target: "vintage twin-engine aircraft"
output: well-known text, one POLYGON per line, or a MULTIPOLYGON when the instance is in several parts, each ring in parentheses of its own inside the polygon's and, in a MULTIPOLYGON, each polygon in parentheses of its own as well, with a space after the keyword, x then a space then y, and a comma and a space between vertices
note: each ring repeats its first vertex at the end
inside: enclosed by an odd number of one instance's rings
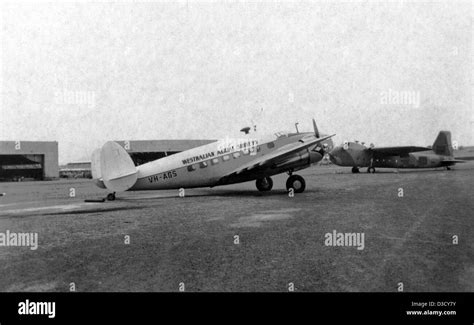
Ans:
POLYGON ((448 131, 441 131, 433 144, 432 148, 411 146, 395 147, 372 147, 368 148, 361 144, 353 142, 345 142, 342 146, 338 146, 329 152, 330 160, 335 164, 342 166, 352 166, 352 173, 359 173, 359 167, 368 167, 367 172, 371 173, 375 173, 375 167, 382 168, 429 168, 444 167, 449 170, 452 165, 465 161, 453 158, 453 149, 451 143, 451 133, 448 131))
POLYGON ((209 187, 238 183, 256 180, 256 186, 259 191, 268 191, 272 189, 273 182, 270 176, 287 172, 289 177, 286 183, 287 190, 293 189, 294 193, 302 193, 305 188, 305 180, 292 172, 306 168, 322 159, 327 150, 332 148, 332 135, 321 137, 313 118, 314 132, 298 133, 279 133, 260 139, 247 138, 243 139, 218 141, 168 156, 142 165, 136 166, 125 149, 116 142, 110 141, 104 144, 102 148, 95 150, 92 155, 92 176, 98 186, 110 190, 107 200, 115 200, 115 192, 143 190, 152 190, 209 187))

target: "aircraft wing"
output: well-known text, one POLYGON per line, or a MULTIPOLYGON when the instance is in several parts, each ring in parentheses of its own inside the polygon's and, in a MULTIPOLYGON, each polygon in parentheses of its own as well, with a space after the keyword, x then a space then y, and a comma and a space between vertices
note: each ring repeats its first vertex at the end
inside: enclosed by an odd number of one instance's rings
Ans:
POLYGON ((224 179, 233 175, 238 175, 244 172, 252 171, 257 168, 264 168, 269 166, 280 161, 294 153, 319 143, 330 138, 336 134, 331 135, 320 138, 316 138, 305 141, 300 140, 300 141, 283 146, 269 154, 260 157, 242 166, 226 175, 221 178, 224 179))
POLYGON ((459 160, 461 160, 458 162, 464 162, 472 160, 474 160, 474 156, 466 157, 467 156, 464 156, 460 157, 454 157, 454 159, 459 160))
POLYGON ((378 156, 393 156, 406 155, 413 152, 427 151, 432 149, 426 147, 408 146, 402 146, 400 147, 387 147, 371 148, 367 149, 372 152, 378 156))
POLYGON ((463 163, 467 162, 465 160, 453 159, 446 159, 441 162, 442 165, 447 166, 453 165, 457 163, 463 163))

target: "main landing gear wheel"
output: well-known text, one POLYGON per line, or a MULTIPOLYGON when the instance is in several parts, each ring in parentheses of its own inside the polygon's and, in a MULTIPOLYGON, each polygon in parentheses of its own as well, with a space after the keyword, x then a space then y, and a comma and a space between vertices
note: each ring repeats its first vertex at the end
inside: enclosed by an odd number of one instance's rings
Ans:
POLYGON ((448 171, 452 169, 450 168, 452 167, 446 166, 446 170, 448 170, 448 171))
POLYGON ((256 186, 259 191, 269 191, 272 189, 273 185, 273 180, 269 177, 263 177, 265 178, 257 179, 256 182, 256 186))
POLYGON ((114 193, 109 193, 107 196, 107 200, 110 201, 114 201, 116 199, 115 195, 115 191, 114 193))
POLYGON ((293 189, 295 193, 302 193, 305 189, 305 182, 304 178, 298 175, 292 175, 287 179, 286 186, 287 190, 289 191, 291 187, 293 189))
POLYGON ((357 167, 353 167, 352 169, 352 173, 359 173, 359 168, 357 167))
POLYGON ((368 173, 375 173, 375 168, 373 167, 369 167, 367 170, 368 173))

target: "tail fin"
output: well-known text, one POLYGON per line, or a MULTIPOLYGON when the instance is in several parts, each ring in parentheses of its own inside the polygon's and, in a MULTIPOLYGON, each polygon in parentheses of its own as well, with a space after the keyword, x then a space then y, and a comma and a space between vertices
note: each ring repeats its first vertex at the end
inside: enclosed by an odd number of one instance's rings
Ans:
POLYGON ((451 142, 451 133, 448 131, 440 131, 434 143, 433 144, 433 150, 436 154, 448 156, 452 156, 453 154, 453 150, 451 142))
POLYGON ((112 141, 109 141, 103 145, 100 155, 100 163, 101 173, 105 186, 110 190, 119 192, 127 190, 133 186, 137 180, 137 170, 131 158, 124 148, 117 143, 112 141))
POLYGON ((94 181, 98 187, 105 188, 115 192, 125 191, 132 187, 137 180, 137 176, 138 172, 131 158, 124 148, 115 142, 109 141, 103 145, 101 149, 95 150, 92 155, 92 159, 91 168, 94 181))

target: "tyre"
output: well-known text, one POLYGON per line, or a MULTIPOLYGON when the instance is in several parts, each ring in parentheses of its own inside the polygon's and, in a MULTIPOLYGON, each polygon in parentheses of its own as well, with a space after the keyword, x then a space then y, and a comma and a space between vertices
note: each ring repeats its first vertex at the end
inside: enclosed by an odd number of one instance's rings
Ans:
POLYGON ((289 177, 286 183, 286 187, 288 192, 291 188, 293 189, 295 193, 301 193, 305 190, 305 186, 306 186, 304 178, 298 175, 293 175, 289 177))
POLYGON ((263 192, 265 191, 269 191, 272 189, 273 185, 273 180, 269 177, 263 177, 265 178, 257 179, 256 182, 256 186, 258 190, 263 192))

